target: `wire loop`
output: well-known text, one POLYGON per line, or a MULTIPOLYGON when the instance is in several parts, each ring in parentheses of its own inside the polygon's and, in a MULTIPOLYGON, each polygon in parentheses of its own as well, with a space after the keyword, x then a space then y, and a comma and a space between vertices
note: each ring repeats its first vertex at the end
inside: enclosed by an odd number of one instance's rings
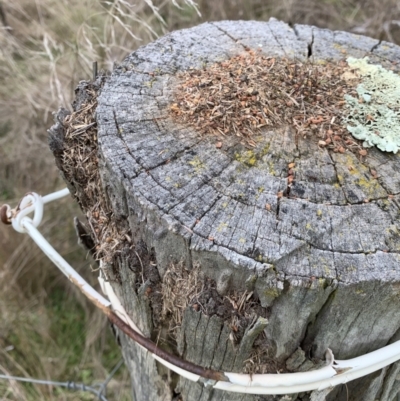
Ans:
POLYGON ((109 317, 110 321, 141 346, 147 349, 154 358, 167 367, 182 376, 190 380, 203 383, 205 378, 212 379, 204 381, 211 384, 212 388, 228 391, 249 394, 290 394, 315 390, 321 390, 362 377, 400 360, 400 341, 395 342, 380 349, 359 357, 348 360, 335 360, 332 352, 328 349, 326 367, 307 372, 275 374, 262 374, 250 375, 216 371, 204 368, 182 359, 163 350, 142 335, 123 307, 109 283, 100 277, 100 284, 110 300, 105 299, 78 274, 45 239, 36 228, 40 223, 43 216, 43 204, 62 197, 69 193, 68 188, 42 197, 35 193, 28 193, 21 201, 16 209, 12 209, 7 205, 3 205, 0 210, 2 223, 9 224, 10 219, 15 230, 22 233, 27 232, 42 250, 71 281, 99 308, 109 317), (27 216, 34 211, 33 219, 27 216))
POLYGON ((12 220, 12 227, 18 232, 23 233, 27 232, 23 224, 23 219, 28 218, 31 223, 35 228, 39 226, 42 220, 43 214, 43 207, 44 205, 42 197, 36 193, 30 192, 25 195, 22 199, 20 203, 17 208, 16 214, 12 220), (34 211, 34 215, 32 219, 27 217, 27 216, 34 211))

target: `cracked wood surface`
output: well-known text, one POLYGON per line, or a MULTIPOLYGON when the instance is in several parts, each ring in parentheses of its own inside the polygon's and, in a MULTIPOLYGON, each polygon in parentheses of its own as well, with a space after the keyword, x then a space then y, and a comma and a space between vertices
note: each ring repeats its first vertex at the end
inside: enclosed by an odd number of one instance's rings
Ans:
MULTIPOLYGON (((338 359, 351 358, 384 346, 395 336, 400 326, 397 304, 400 297, 400 156, 372 149, 362 161, 350 153, 334 153, 319 147, 315 141, 295 137, 293 130, 282 128, 263 132, 263 141, 254 151, 256 163, 246 163, 247 149, 227 137, 221 149, 216 148, 214 137, 202 137, 189 126, 179 126, 170 118, 169 107, 178 71, 204 66, 242 53, 245 48, 260 49, 268 56, 295 57, 314 61, 368 56, 371 62, 400 70, 400 48, 392 44, 353 34, 330 31, 302 25, 291 26, 273 19, 268 22, 247 21, 207 23, 191 29, 174 32, 130 54, 112 73, 100 95, 97 109, 98 137, 104 185, 116 216, 129 220, 132 232, 138 232, 155 254, 159 271, 162 277, 169 264, 183 261, 188 269, 199 264, 205 274, 216 281, 219 293, 224 294, 230 289, 255 291, 262 305, 270 309, 269 323, 265 330, 269 355, 282 363, 301 346, 308 357, 321 358, 328 346, 338 359), (295 162, 293 184, 287 185, 288 166, 295 162)), ((219 346, 229 347, 229 333, 221 321, 188 311, 178 344, 183 356, 197 363, 216 368, 241 370, 233 363, 235 350, 225 350, 213 360, 219 346), (219 337, 219 342, 206 352, 197 342, 219 337)), ((178 387, 184 401, 205 400, 270 400, 279 398, 234 395, 206 389, 180 379, 178 387)), ((349 383, 350 399, 360 399, 360 391, 374 392, 373 399, 383 392, 391 395, 397 382, 381 380, 375 385, 377 375, 349 383)), ((128 281, 122 283, 125 305, 135 304, 128 292, 128 281)), ((347 399, 345 394, 327 394, 325 400, 347 399)), ((131 313, 141 321, 149 311, 131 313)), ((170 400, 172 396, 161 389, 164 398, 151 398, 170 400)), ((136 394, 137 400, 148 399, 136 394)))

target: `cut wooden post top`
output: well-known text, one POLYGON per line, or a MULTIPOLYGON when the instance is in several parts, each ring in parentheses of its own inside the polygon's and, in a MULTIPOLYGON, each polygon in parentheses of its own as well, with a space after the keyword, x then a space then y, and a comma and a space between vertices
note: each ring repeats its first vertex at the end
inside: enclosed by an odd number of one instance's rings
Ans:
MULTIPOLYGON (((400 70, 400 51, 397 46, 362 36, 298 25, 293 28, 272 18, 267 22, 229 22, 207 23, 191 29, 174 32, 130 54, 109 78, 100 95, 97 111, 100 152, 112 175, 142 209, 141 219, 148 219, 147 237, 152 235, 161 270, 172 260, 179 258, 212 266, 221 258, 242 267, 247 273, 237 274, 234 285, 241 286, 249 271, 274 271, 276 275, 336 280, 347 283, 367 280, 378 275, 383 280, 399 280, 400 240, 399 228, 400 156, 374 148, 365 149, 362 141, 353 137, 346 127, 357 125, 364 114, 357 120, 351 120, 349 98, 362 102, 358 89, 363 77, 345 59, 370 57, 368 63, 389 69, 400 70), (185 239, 185 247, 177 245, 166 251, 161 239, 168 231, 185 239), (201 256, 203 251, 216 259, 201 256)), ((119 213, 127 216, 132 213, 125 209, 119 213)))
MULTIPOLYGON (((58 114, 58 123, 51 130, 50 144, 63 175, 87 215, 98 258, 113 265, 119 284, 127 294, 133 291, 129 271, 138 279, 145 304, 152 289, 144 273, 149 264, 159 285, 166 285, 165 273, 172 265, 193 272, 201 271, 202 279, 212 281, 218 295, 224 297, 236 292, 270 321, 264 332, 269 345, 269 356, 282 363, 300 347, 312 357, 322 358, 328 346, 342 360, 385 346, 394 337, 400 326, 397 304, 400 294, 400 159, 398 130, 400 126, 400 47, 362 36, 301 25, 290 26, 271 18, 269 22, 246 21, 207 23, 190 29, 174 32, 132 53, 107 77, 100 75, 95 83, 80 82, 72 116, 62 109, 58 114)), ((185 339, 194 339, 190 327, 197 327, 199 305, 188 304, 185 339)), ((151 319, 142 316, 147 307, 140 309, 138 324, 151 335, 151 319)), ((152 306, 153 314, 161 313, 162 303, 155 294, 152 306)), ((187 283, 177 283, 173 290, 179 292, 187 283)), ((210 310, 218 308, 210 295, 210 310)), ((195 347, 188 341, 185 350, 195 347)))

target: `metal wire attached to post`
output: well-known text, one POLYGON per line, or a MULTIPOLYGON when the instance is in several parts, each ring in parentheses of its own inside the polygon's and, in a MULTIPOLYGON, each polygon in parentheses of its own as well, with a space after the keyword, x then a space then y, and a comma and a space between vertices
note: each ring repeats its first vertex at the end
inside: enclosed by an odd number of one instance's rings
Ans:
MULTIPOLYGON (((29 234, 34 241, 62 272, 109 318, 112 323, 149 352, 152 357, 173 371, 188 379, 220 390, 248 394, 291 394, 315 390, 323 390, 367 375, 400 360, 400 340, 382 348, 364 355, 348 360, 336 360, 329 348, 326 353, 326 366, 312 371, 292 373, 272 374, 240 374, 229 372, 223 372, 207 369, 180 358, 160 348, 148 338, 144 337, 135 324, 130 318, 115 294, 111 285, 104 280, 100 280, 102 288, 109 300, 105 299, 78 274, 45 239, 36 228, 40 223, 43 213, 43 204, 62 197, 68 194, 68 190, 64 189, 55 193, 42 197, 35 193, 28 193, 14 210, 7 205, 0 207, 0 220, 6 224, 11 224, 16 231, 29 234), (33 212, 33 219, 27 216, 33 212)), ((84 389, 91 392, 95 391, 101 401, 107 401, 103 394, 109 381, 107 378, 98 391, 95 386, 75 385, 74 389, 84 389)), ((41 381, 42 384, 52 384, 71 388, 71 383, 41 381)), ((18 378, 25 382, 34 379, 18 378)), ((6 378, 13 379, 12 375, 6 378)))
POLYGON ((46 385, 50 386, 63 387, 69 390, 78 391, 89 392, 97 396, 99 401, 109 401, 106 397, 106 389, 108 384, 112 378, 118 370, 122 365, 124 361, 121 359, 102 383, 96 384, 89 386, 82 383, 77 383, 72 381, 64 382, 53 381, 49 380, 45 380, 23 377, 13 376, 0 374, 0 379, 17 381, 29 383, 33 384, 46 385))

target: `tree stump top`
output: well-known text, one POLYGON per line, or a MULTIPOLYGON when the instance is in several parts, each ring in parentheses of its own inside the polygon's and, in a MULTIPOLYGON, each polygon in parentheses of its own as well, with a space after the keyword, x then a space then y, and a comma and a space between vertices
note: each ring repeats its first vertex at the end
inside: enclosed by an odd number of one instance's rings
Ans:
MULTIPOLYGON (((188 239, 190 251, 213 253, 234 262, 242 268, 264 271, 272 268, 281 276, 325 278, 351 283, 377 278, 397 281, 400 245, 399 224, 400 154, 385 153, 372 147, 364 158, 346 149, 343 153, 319 146, 321 138, 311 134, 299 135, 289 126, 263 127, 256 146, 249 147, 233 135, 218 137, 200 133, 190 125, 174 121, 170 108, 174 101, 173 93, 179 80, 176 73, 193 69, 203 69, 254 48, 267 57, 295 58, 302 61, 337 60, 350 56, 358 58, 369 56, 370 61, 399 69, 400 52, 398 47, 369 38, 342 32, 333 32, 302 25, 292 28, 281 22, 272 19, 268 22, 229 22, 207 23, 191 29, 175 32, 129 55, 113 73, 102 92, 97 110, 100 146, 106 162, 124 186, 125 190, 139 199, 142 205, 167 223, 167 229, 188 239)), ((170 255, 165 255, 166 259, 158 261, 165 269, 170 255)), ((238 286, 244 276, 239 275, 238 286)))
MULTIPOLYGON (((99 76, 95 82, 80 82, 72 113, 60 108, 50 132, 50 146, 66 183, 86 214, 91 232, 80 237, 102 262, 101 269, 132 319, 147 337, 179 356, 201 366, 227 372, 307 371, 316 367, 329 347, 337 359, 347 359, 375 350, 400 338, 400 315, 397 308, 400 297, 400 154, 399 149, 400 105, 399 95, 400 47, 361 36, 300 25, 291 26, 273 19, 268 22, 241 21, 209 23, 168 35, 130 54, 109 76, 99 76)), ((184 400, 258 401, 259 396, 225 393, 173 377, 126 336, 119 335, 131 376, 135 400, 174 400, 179 393, 184 400)), ((398 362, 387 369, 353 381, 345 387, 311 394, 311 399, 331 400, 387 399, 398 390, 398 362)))
MULTIPOLYGON (((370 64, 379 64, 388 69, 400 71, 400 49, 396 45, 349 33, 330 31, 302 25, 291 26, 272 19, 268 22, 244 21, 207 23, 191 29, 174 32, 130 54, 111 74, 98 99, 97 117, 99 150, 108 192, 115 216, 129 220, 133 232, 137 232, 155 252, 159 272, 162 277, 170 263, 181 261, 189 268, 199 264, 207 276, 215 280, 220 295, 231 289, 254 291, 263 307, 274 306, 266 334, 276 342, 276 357, 288 357, 302 341, 303 346, 319 343, 314 355, 319 357, 339 338, 339 344, 333 350, 342 358, 354 356, 386 344, 400 325, 397 309, 389 306, 400 296, 400 227, 399 218, 400 196, 400 153, 386 153, 372 146, 365 155, 361 142, 354 139, 355 148, 346 145, 347 136, 327 142, 322 136, 334 122, 321 124, 311 119, 302 131, 296 130, 293 122, 259 127, 253 142, 230 132, 210 133, 176 117, 177 91, 185 73, 203 71, 252 51, 267 58, 314 66, 337 65, 348 57, 361 58, 368 56, 370 64), (375 321, 373 336, 365 319, 375 321), (350 304, 353 310, 344 318, 342 313, 350 304)), ((210 83, 200 83, 197 88, 203 89, 210 83)), ((289 98, 287 107, 293 106, 293 100, 289 98)), ((253 87, 249 96, 257 96, 253 87)), ((337 96, 334 91, 322 95, 337 96)), ((272 93, 280 86, 269 88, 272 93)))

